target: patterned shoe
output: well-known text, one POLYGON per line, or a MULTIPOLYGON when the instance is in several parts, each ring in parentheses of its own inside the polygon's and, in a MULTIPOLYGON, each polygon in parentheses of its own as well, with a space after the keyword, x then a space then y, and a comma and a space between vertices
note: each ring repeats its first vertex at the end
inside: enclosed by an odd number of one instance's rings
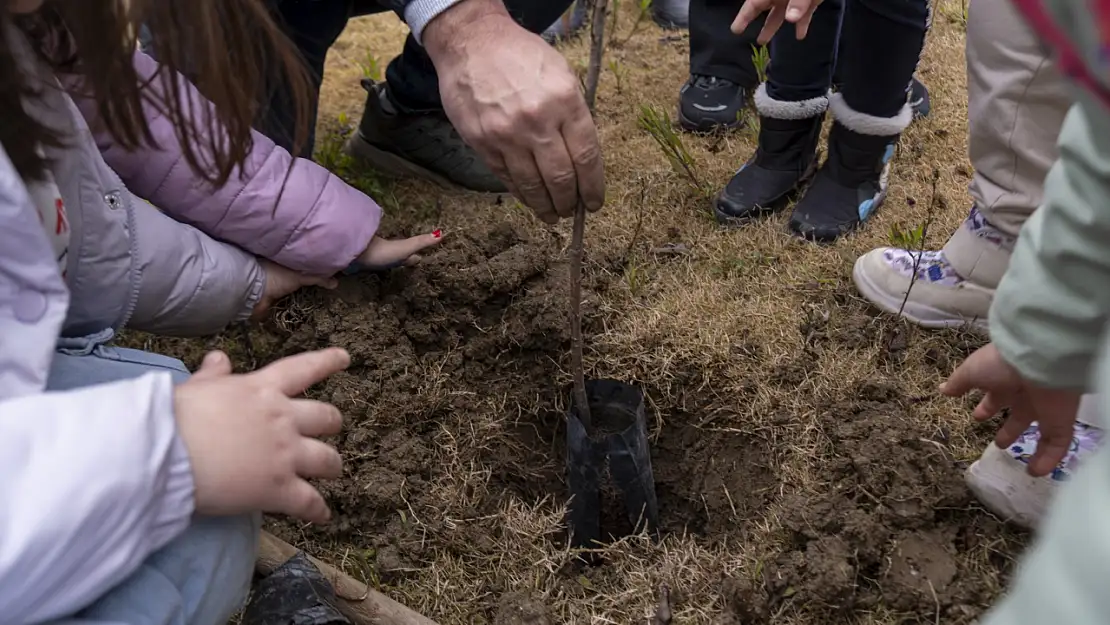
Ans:
POLYGON ((954 241, 966 246, 977 247, 979 258, 990 256, 989 262, 978 261, 978 266, 999 265, 999 276, 1007 264, 1014 239, 997 230, 986 221, 974 206, 968 218, 944 250, 919 252, 887 247, 876 249, 860 257, 853 268, 853 279, 859 292, 876 307, 891 314, 900 314, 908 320, 925 328, 947 328, 969 326, 980 331, 987 331, 988 315, 997 282, 991 275, 969 279, 959 276, 948 255, 954 241), (916 278, 911 280, 916 264, 916 278))
MULTIPOLYGON (((966 482, 979 501, 989 510, 1003 519, 1029 529, 1035 529, 1043 517, 1061 483, 1069 480, 1088 456, 1101 447, 1104 434, 1101 428, 1081 422, 1076 422, 1072 443, 1066 456, 1049 476, 1033 477, 1027 473, 1028 462, 1035 452, 1040 434, 1036 422, 1005 450, 990 444, 979 459, 969 467, 965 476, 966 482)), ((1094 395, 1086 395, 1081 402, 1080 413, 1090 410, 1096 400, 1094 395)))

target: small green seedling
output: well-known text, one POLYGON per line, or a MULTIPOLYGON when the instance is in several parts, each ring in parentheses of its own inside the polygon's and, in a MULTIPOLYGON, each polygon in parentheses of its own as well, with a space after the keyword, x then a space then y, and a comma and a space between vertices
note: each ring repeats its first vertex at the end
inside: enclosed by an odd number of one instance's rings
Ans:
POLYGON ((624 78, 627 74, 627 70, 619 60, 611 59, 608 64, 610 70, 614 75, 616 82, 616 88, 618 95, 623 93, 624 78))
POLYGON ((643 289, 646 283, 646 277, 641 269, 636 265, 631 264, 626 268, 625 277, 631 295, 638 297, 643 294, 643 289))
POLYGON ((911 251, 922 249, 924 243, 925 229, 925 225, 921 224, 912 228, 905 229, 897 223, 891 226, 889 234, 889 242, 894 247, 911 251))
POLYGON ((752 47, 753 53, 751 58, 759 80, 762 84, 768 80, 767 69, 770 63, 769 51, 767 45, 763 45, 757 46, 753 44, 752 47))
MULTIPOLYGON (((633 38, 650 14, 652 4, 652 0, 637 0, 638 13, 631 29, 622 42, 619 43, 618 47, 624 45, 633 38)), ((615 37, 615 29, 614 32, 614 39, 615 37)))
POLYGON ((638 122, 641 128, 647 131, 660 147, 676 173, 685 177, 691 188, 701 195, 708 196, 708 190, 702 183, 695 172, 696 164, 676 131, 668 114, 663 110, 651 105, 641 105, 638 122))
POLYGON ((372 52, 367 51, 364 61, 360 65, 364 77, 380 83, 383 79, 383 74, 381 65, 377 57, 372 52))

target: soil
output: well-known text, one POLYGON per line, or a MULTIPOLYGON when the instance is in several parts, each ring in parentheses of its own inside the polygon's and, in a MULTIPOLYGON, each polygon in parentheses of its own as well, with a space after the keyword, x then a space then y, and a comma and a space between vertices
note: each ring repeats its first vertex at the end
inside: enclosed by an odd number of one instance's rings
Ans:
MULTIPOLYGON (((565 364, 569 346, 562 241, 558 234, 532 235, 503 224, 459 235, 417 266, 384 274, 344 279, 337 292, 321 293, 300 324, 286 329, 284 342, 273 356, 328 345, 343 345, 352 354, 352 367, 312 392, 337 404, 349 420, 337 443, 346 458, 346 478, 322 486, 336 516, 332 525, 318 529, 275 523, 275 531, 296 542, 356 545, 368 557, 366 576, 394 586, 446 556, 496 558, 505 538, 494 525, 460 521, 496 517, 511 502, 565 502, 563 420, 569 392, 565 364)), ((763 437, 701 427, 706 413, 722 409, 716 399, 691 390, 680 404, 653 405, 667 416, 653 440, 653 459, 663 536, 691 536, 707 545, 746 540, 764 518, 779 518, 779 539, 766 545, 756 574, 723 577, 721 618, 747 624, 770 623, 786 609, 837 621, 881 608, 954 624, 973 620, 998 592, 995 576, 980 576, 966 554, 989 548, 990 537, 1010 531, 975 509, 962 479, 963 466, 948 453, 946 434, 916 418, 913 405, 894 385, 864 384, 845 390, 840 400, 821 408, 818 455, 812 460, 822 473, 820 490, 793 489, 778 472, 782 452, 763 437)), ((818 351, 881 341, 887 329, 836 290, 829 301, 847 312, 801 321, 797 329, 811 351, 770 369, 765 381, 774 386, 797 387, 813 374, 818 351)), ((470 618, 499 623, 549 623, 551 618, 540 597, 489 583, 483 588, 492 598, 470 618)), ((603 328, 605 319, 593 304, 612 286, 611 275, 624 259, 589 257, 586 264, 584 323, 587 337, 603 328)), ((631 528, 609 489, 602 525, 617 539, 631 528)), ((567 580, 604 578, 605 560, 591 570, 569 560, 558 574, 567 580)), ((566 536, 548 533, 533 539, 558 546, 566 536)), ((744 352, 758 355, 764 350, 751 338, 744 352)), ((1002 556, 995 562, 1006 576, 1010 560, 1002 556)), ((789 425, 794 417, 784 413, 770 419, 789 425)))
MULTIPOLYGON (((906 409, 897 389, 870 384, 856 390, 854 399, 828 407, 825 452, 823 460, 829 486, 824 492, 790 495, 775 504, 784 529, 783 549, 764 568, 761 580, 730 580, 726 585, 731 611, 744 623, 774 622, 771 616, 786 602, 798 602, 833 619, 882 607, 918 615, 925 622, 961 623, 973 620, 998 591, 975 570, 965 566, 965 555, 981 549, 999 533, 1008 531, 996 520, 970 508, 972 500, 962 478, 962 466, 950 457, 943 437, 922 427, 906 409)), ((1006 569, 1008 563, 1000 558, 995 564, 1006 569)))

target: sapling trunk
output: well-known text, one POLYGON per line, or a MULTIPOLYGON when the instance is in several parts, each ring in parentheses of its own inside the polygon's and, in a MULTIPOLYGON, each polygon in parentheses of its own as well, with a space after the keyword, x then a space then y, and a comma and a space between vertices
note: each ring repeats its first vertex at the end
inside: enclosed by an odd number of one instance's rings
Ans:
POLYGON ((594 111, 596 96, 602 65, 602 59, 604 51, 604 38, 605 22, 608 0, 593 0, 592 4, 591 25, 591 43, 589 59, 587 70, 585 98, 591 113, 594 111))
POLYGON ((581 271, 586 208, 580 201, 575 213, 570 251, 570 287, 571 363, 573 378, 573 396, 579 419, 588 434, 592 431, 592 418, 585 386, 583 359, 583 342, 581 326, 581 271))
MULTIPOLYGON (((589 433, 592 428, 592 418, 585 386, 585 380, 583 362, 583 342, 581 328, 581 271, 586 213, 585 205, 579 201, 574 218, 570 251, 570 315, 572 350, 571 361, 573 380, 573 396, 577 409, 579 420, 589 433)), ((607 0, 593 0, 591 23, 591 46, 586 81, 585 98, 588 107, 592 115, 594 109, 604 50, 604 32, 607 4, 607 0)))

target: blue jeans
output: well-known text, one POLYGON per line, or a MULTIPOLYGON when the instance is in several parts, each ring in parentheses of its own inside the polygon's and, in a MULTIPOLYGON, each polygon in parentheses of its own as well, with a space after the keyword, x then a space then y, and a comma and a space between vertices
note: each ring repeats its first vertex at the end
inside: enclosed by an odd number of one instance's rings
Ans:
MULTIPOLYGON (((49 625, 224 625, 245 601, 251 582, 260 526, 260 514, 238 517, 197 517, 186 532, 148 558, 139 569, 88 607, 72 617, 53 622, 49 625)), ((48 390, 59 391, 138 377, 153 371, 169 372, 177 384, 189 378, 189 372, 181 361, 154 353, 108 346, 114 334, 108 330, 89 337, 60 340, 48 381, 48 390)))

